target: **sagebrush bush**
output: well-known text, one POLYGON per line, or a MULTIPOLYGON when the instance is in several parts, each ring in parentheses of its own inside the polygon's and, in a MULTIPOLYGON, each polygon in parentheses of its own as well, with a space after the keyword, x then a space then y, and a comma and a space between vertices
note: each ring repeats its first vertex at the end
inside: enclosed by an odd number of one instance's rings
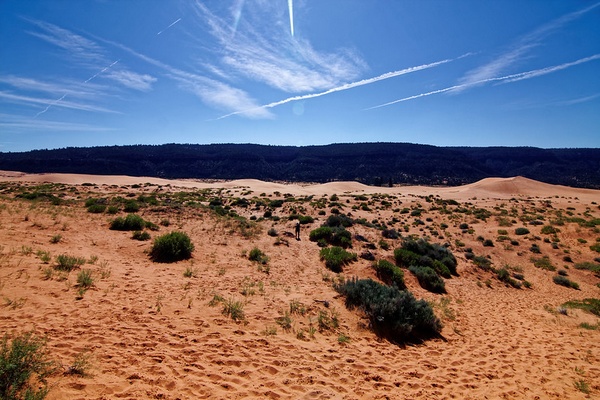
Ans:
POLYGON ((386 260, 379 260, 378 262, 373 264, 373 268, 375 269, 377 276, 380 279, 386 284, 396 286, 400 290, 407 289, 404 280, 404 272, 397 266, 390 262, 386 260))
POLYGON ((132 235, 132 239, 140 241, 146 241, 150 239, 151 237, 149 233, 145 231, 134 231, 132 235))
POLYGON ((409 266, 409 271, 413 273, 417 278, 420 285, 425 289, 435 293, 446 293, 444 280, 431 268, 426 266, 411 265, 413 266, 409 266))
POLYGON ((86 260, 84 258, 72 256, 63 254, 56 256, 55 262, 56 261, 55 269, 69 272, 76 268, 77 268, 85 264, 86 260))
POLYGON ((412 339, 422 339, 438 335, 442 328, 442 323, 435 315, 430 305, 425 300, 416 300, 410 292, 402 291, 390 286, 383 285, 370 279, 357 280, 356 278, 337 285, 334 288, 345 297, 345 304, 350 309, 359 308, 367 315, 373 328, 378 335, 386 337, 395 342, 405 342, 412 339))
POLYGON ((111 230, 128 231, 139 231, 143 230, 147 223, 138 215, 134 214, 128 214, 125 218, 119 217, 112 221, 110 227, 111 230))
POLYGON ((152 248, 150 252, 150 256, 153 261, 160 262, 174 262, 191 258, 194 247, 188 235, 182 232, 174 231, 155 238, 152 248))
POLYGON ((269 261, 269 257, 266 254, 256 247, 254 247, 250 252, 248 258, 251 261, 257 262, 261 264, 265 264, 269 261))
POLYGON ((579 290, 579 286, 578 283, 572 281, 562 275, 557 275, 553 277, 553 282, 556 284, 571 288, 578 290, 579 290))
POLYGON ((432 268, 439 274, 448 278, 452 275, 457 275, 456 269, 457 263, 456 259, 450 250, 442 245, 430 243, 424 239, 412 240, 414 239, 404 239, 402 243, 401 248, 394 251, 395 260, 398 265, 408 266, 415 265, 426 266, 432 268))
POLYGON ((328 247, 321 249, 320 254, 320 259, 325 261, 326 267, 332 271, 338 273, 343 271, 343 267, 344 265, 357 260, 358 258, 356 253, 351 253, 338 246, 328 247))
POLYGON ((36 336, 32 331, 13 338, 9 343, 9 337, 5 334, 0 341, 0 399, 6 400, 29 399, 43 399, 47 394, 49 390, 45 379, 56 371, 56 364, 50 358, 46 350, 46 339, 36 336))
POLYGON ((530 232, 527 228, 523 227, 520 227, 515 229, 515 234, 518 235, 525 235, 530 233, 530 232))
POLYGON ((350 232, 343 227, 336 227, 322 226, 314 230, 309 233, 309 240, 315 242, 323 242, 331 245, 338 246, 345 248, 351 247, 351 236, 350 232))
POLYGON ((87 207, 87 211, 90 213, 104 213, 107 207, 105 204, 93 204, 87 207))

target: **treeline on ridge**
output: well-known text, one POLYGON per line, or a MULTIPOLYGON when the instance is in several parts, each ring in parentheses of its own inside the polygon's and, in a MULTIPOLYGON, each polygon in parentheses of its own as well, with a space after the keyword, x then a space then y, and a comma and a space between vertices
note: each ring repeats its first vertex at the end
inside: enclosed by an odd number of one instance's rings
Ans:
POLYGON ((252 178, 269 181, 320 182, 348 180, 379 186, 394 184, 457 185, 474 182, 487 177, 503 177, 522 176, 547 183, 588 188, 600 188, 600 149, 545 149, 530 147, 447 147, 402 143, 355 143, 300 147, 292 146, 273 146, 249 144, 213 144, 209 145, 177 144, 93 147, 85 148, 69 148, 12 153, 0 153, 0 170, 10 170, 31 173, 84 173, 88 174, 146 176, 167 178, 228 179, 252 178))

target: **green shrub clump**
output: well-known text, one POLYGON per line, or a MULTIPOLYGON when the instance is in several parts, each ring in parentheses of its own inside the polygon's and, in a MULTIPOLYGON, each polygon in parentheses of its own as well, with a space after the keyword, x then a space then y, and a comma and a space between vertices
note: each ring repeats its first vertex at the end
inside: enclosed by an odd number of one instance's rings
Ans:
POLYGON ((515 229, 515 234, 518 235, 525 235, 530 233, 530 232, 527 228, 523 227, 520 227, 515 229))
POLYGON ((409 266, 409 270, 416 276, 420 285, 425 289, 435 293, 446 293, 445 284, 442 278, 432 268, 425 266, 411 265, 413 266, 409 266))
POLYGON ((323 226, 311 231, 309 234, 309 240, 315 242, 337 246, 345 248, 351 247, 351 236, 350 232, 343 227, 336 227, 323 226))
POLYGON ((191 254, 194 249, 194 246, 186 233, 175 231, 155 238, 150 254, 151 259, 156 262, 174 262, 191 258, 191 254))
POLYGON ((112 221, 110 227, 111 230, 126 231, 139 231, 143 230, 147 223, 139 216, 135 214, 128 214, 125 218, 119 217, 112 221))
POLYGON ((386 260, 381 260, 376 263, 372 265, 375 270, 378 278, 382 280, 386 284, 395 286, 400 290, 407 289, 404 280, 404 272, 397 266, 390 262, 386 260))
POLYGON ((269 257, 266 254, 256 247, 254 247, 250 252, 248 258, 251 261, 257 262, 261 264, 265 264, 269 261, 269 257))
POLYGON ((414 239, 404 239, 400 249, 395 249, 394 254, 397 265, 409 266, 414 265, 426 266, 431 268, 444 277, 449 278, 453 275, 457 275, 456 267, 457 263, 456 259, 450 250, 442 245, 430 243, 424 239, 412 240, 414 239))
POLYGON ((579 290, 579 286, 578 283, 572 281, 562 275, 557 275, 553 277, 553 282, 558 285, 560 285, 578 290, 579 290))
POLYGON ((321 249, 320 254, 320 259, 325 261, 326 267, 332 271, 338 273, 343 271, 343 265, 347 264, 358 259, 357 254, 355 253, 351 253, 338 246, 334 246, 332 247, 328 247, 321 249))
POLYGON ((410 292, 400 290, 396 288, 381 284, 370 279, 357 280, 356 278, 335 286, 336 290, 346 297, 345 304, 350 309, 359 308, 367 315, 375 332, 379 335, 387 338, 395 342, 405 342, 412 339, 420 339, 437 336, 441 331, 442 323, 435 315, 430 305, 425 300, 416 300, 410 292))
POLYGON ((49 357, 45 348, 47 340, 36 336, 31 332, 13 338, 11 343, 6 333, 0 341, 0 398, 6 400, 29 399, 43 399, 47 394, 49 390, 45 379, 56 371, 57 365, 49 357))
POLYGON ((146 241, 150 239, 151 237, 149 233, 145 231, 134 231, 132 235, 132 239, 140 241, 146 241))

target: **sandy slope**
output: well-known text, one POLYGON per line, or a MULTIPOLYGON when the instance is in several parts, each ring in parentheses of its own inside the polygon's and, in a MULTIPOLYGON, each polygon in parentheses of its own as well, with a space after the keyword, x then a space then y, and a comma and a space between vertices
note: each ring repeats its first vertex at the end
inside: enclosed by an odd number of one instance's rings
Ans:
MULTIPOLYGON (((527 226, 533 232, 514 250, 495 240, 495 247, 483 247, 477 236, 495 239, 499 228, 514 232, 521 222, 503 229, 493 215, 485 223, 469 215, 432 211, 424 196, 456 200, 467 206, 484 208, 498 214, 498 208, 542 210, 551 201, 546 213, 561 210, 589 218, 600 218, 600 192, 548 185, 522 178, 490 179, 456 188, 407 187, 376 188, 345 181, 319 185, 294 185, 245 180, 226 182, 167 181, 153 178, 109 177, 52 174, 38 175, 3 173, 0 183, 31 185, 43 182, 64 183, 65 198, 81 198, 72 204, 58 206, 16 198, 6 187, 0 196, 0 295, 5 300, 0 308, 0 330, 12 334, 33 329, 48 337, 50 353, 66 367, 80 354, 90 354, 94 363, 88 377, 59 374, 52 378, 49 399, 178 398, 253 398, 532 399, 576 399, 600 396, 600 330, 581 329, 579 323, 598 324, 599 318, 575 309, 563 315, 554 311, 567 300, 600 297, 599 280, 589 272, 568 268, 569 278, 581 285, 578 291, 553 284, 553 273, 535 268, 530 261, 529 243, 535 241, 556 266, 563 268, 566 249, 574 262, 591 261, 599 255, 588 248, 600 234, 572 223, 560 227, 561 250, 533 237, 540 234, 540 226, 527 226), (348 311, 330 284, 335 277, 319 260, 319 248, 308 240, 308 232, 327 218, 304 202, 305 212, 321 219, 303 228, 301 241, 292 240, 293 221, 262 221, 260 234, 246 239, 232 223, 200 208, 143 208, 139 215, 156 223, 168 218, 171 224, 152 236, 177 229, 187 232, 196 246, 192 260, 171 264, 152 263, 145 254, 151 243, 131 240, 130 233, 108 230, 111 215, 87 213, 82 202, 88 197, 121 196, 219 188, 225 197, 266 195, 267 199, 281 198, 274 193, 321 197, 337 194, 344 209, 356 218, 387 220, 396 217, 417 236, 431 233, 421 225, 412 226, 413 217, 392 210, 416 206, 425 210, 419 218, 439 231, 442 221, 450 226, 434 242, 448 241, 458 259, 460 276, 446 281, 447 295, 436 295, 423 290, 408 271, 404 277, 415 296, 434 302, 437 315, 444 321, 443 338, 401 347, 376 337, 356 311, 348 311), (77 300, 76 271, 64 277, 57 273, 44 280, 48 267, 36 254, 39 250, 97 260, 83 267, 93 270, 97 285, 77 300), (454 243, 458 239, 477 254, 489 255, 497 267, 507 264, 519 268, 533 289, 506 288, 490 273, 477 269, 454 243), (236 323, 221 313, 221 306, 208 306, 215 295, 244 302, 245 322, 236 323), (370 204, 370 211, 349 208, 362 202, 349 194, 393 193, 391 208, 370 204), (292 327, 288 332, 275 322, 296 300, 306 307, 305 315, 292 314, 292 327), (319 313, 338 316, 340 328, 309 333, 310 325, 317 326, 319 313), (269 256, 268 271, 247 259, 245 254, 256 245, 269 256), (458 226, 463 221, 473 227, 474 233, 462 233, 458 226), (273 226, 279 233, 279 245, 266 231, 273 226), (591 394, 587 395, 574 387, 584 381, 591 394), (195 277, 182 276, 187 267, 194 269, 195 277), (60 243, 49 243, 54 235, 61 235, 60 243), (349 343, 338 343, 341 335, 349 337, 349 343), (315 299, 330 301, 329 309, 315 299)), ((361 259, 346 268, 344 276, 375 277, 369 262, 361 259)), ((355 224, 350 230, 377 244, 382 237, 378 230, 355 224)), ((388 240, 392 248, 372 250, 377 258, 392 259, 392 250, 400 241, 388 240)), ((239 214, 261 216, 265 210, 240 209, 239 214)), ((287 216, 291 210, 276 209, 276 215, 287 216)), ((362 252, 361 242, 354 242, 354 252, 362 252)))

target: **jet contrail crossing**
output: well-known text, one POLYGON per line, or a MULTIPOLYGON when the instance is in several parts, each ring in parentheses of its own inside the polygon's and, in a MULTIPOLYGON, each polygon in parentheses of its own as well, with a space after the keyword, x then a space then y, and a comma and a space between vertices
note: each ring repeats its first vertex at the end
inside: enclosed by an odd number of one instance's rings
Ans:
POLYGON ((294 36, 294 27, 293 8, 293 0, 288 0, 289 15, 290 21, 290 26, 291 36, 294 36))
POLYGON ((181 21, 182 18, 179 18, 164 29, 158 32, 157 35, 157 36, 162 34, 162 33, 170 28, 176 24, 181 21))

